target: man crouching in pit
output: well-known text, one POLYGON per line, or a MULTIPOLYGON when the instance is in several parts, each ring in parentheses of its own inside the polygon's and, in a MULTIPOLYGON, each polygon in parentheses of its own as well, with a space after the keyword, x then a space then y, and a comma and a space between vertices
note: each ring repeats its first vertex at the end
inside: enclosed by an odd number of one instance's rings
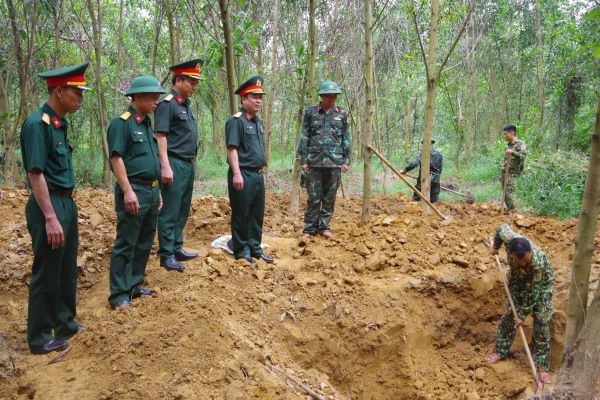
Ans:
POLYGON ((497 329, 495 351, 488 356, 488 362, 497 363, 507 357, 516 332, 516 328, 521 325, 528 315, 532 314, 534 323, 530 348, 538 371, 538 378, 541 383, 547 384, 551 383, 551 376, 547 373, 549 369, 551 338, 549 323, 553 315, 552 298, 554 279, 552 267, 545 253, 536 245, 525 238, 518 235, 506 224, 502 224, 496 231, 490 251, 492 255, 497 255, 500 248, 504 243, 507 251, 507 259, 510 268, 507 278, 509 290, 514 302, 518 317, 513 316, 508 299, 505 303, 505 312, 497 329))

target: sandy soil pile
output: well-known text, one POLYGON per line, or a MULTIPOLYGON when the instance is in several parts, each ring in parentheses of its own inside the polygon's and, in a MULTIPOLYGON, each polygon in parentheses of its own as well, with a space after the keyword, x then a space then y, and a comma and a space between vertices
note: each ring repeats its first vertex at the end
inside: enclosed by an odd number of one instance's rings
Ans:
MULTIPOLYGON (((484 358, 492 350, 497 323, 503 310, 504 293, 494 264, 483 243, 502 221, 495 206, 450 203, 439 206, 444 214, 454 216, 450 224, 441 223, 435 214, 424 214, 405 197, 374 197, 370 224, 359 228, 361 207, 359 198, 339 199, 333 224, 335 239, 300 240, 301 218, 288 212, 288 197, 269 195, 264 240, 270 247, 265 251, 277 259, 276 266, 259 263, 252 267, 208 246, 213 239, 229 232, 229 207, 226 198, 195 198, 187 232, 186 248, 201 252, 202 258, 186 263, 187 271, 182 274, 162 270, 153 255, 147 269, 147 286, 158 292, 154 297, 134 300, 134 307, 116 312, 108 309, 108 265, 115 229, 112 195, 105 191, 83 190, 76 195, 80 211, 80 287, 79 320, 87 329, 71 341, 71 350, 61 361, 50 363, 56 355, 30 356, 25 342, 27 291, 32 255, 23 213, 27 193, 9 189, 0 205, 0 353, 0 398, 13 399, 383 399, 519 399, 532 389, 527 360, 518 342, 513 346, 514 357, 491 367, 484 358)), ((547 250, 557 275, 554 301, 556 312, 553 322, 553 369, 559 366, 570 263, 576 222, 526 216, 512 222, 513 226, 547 250)))

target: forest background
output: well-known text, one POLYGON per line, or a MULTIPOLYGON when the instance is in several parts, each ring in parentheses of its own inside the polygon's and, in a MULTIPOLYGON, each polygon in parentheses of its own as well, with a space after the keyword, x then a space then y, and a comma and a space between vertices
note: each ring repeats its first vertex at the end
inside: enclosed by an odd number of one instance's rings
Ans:
MULTIPOLYGON (((266 128, 270 177, 291 182, 303 109, 317 102, 317 87, 322 80, 333 79, 344 89, 337 103, 349 110, 353 147, 353 163, 347 191, 360 193, 365 145, 371 143, 400 169, 417 156, 425 128, 426 111, 428 43, 431 39, 432 12, 429 2, 404 0, 236 0, 200 1, 180 0, 4 0, 0 2, 0 146, 3 186, 25 186, 25 175, 20 164, 19 131, 24 118, 46 100, 47 92, 38 72, 87 60, 92 63, 86 75, 91 91, 87 93, 82 111, 68 116, 78 185, 110 186, 112 178, 106 156, 106 128, 128 105, 123 94, 134 77, 148 73, 163 81, 170 65, 193 58, 203 58, 203 77, 192 103, 199 131, 198 180, 215 183, 204 187, 207 194, 225 195, 226 153, 224 143, 224 124, 231 110, 229 84, 235 86, 256 73, 264 77, 267 93, 262 115, 266 128), (372 137, 365 127, 369 80, 365 75, 365 32, 372 33, 372 137), (371 2, 371 22, 365 30, 365 2, 371 2), (227 49, 233 57, 227 64, 227 49)), ((443 180, 474 191, 478 202, 501 198, 498 181, 505 144, 501 128, 510 123, 518 126, 518 135, 529 147, 526 169, 518 189, 524 211, 570 219, 579 215, 600 86, 600 1, 578 0, 509 0, 487 1, 450 0, 440 1, 440 21, 437 30, 437 64, 446 66, 437 78, 432 136, 445 159, 443 180)), ((389 186, 375 174, 373 190, 389 193, 403 189, 400 182, 389 186)), ((383 165, 373 163, 374 172, 383 174, 383 165)), ((273 191, 290 186, 270 184, 273 191)), ((170 88, 170 78, 163 85, 170 88)))

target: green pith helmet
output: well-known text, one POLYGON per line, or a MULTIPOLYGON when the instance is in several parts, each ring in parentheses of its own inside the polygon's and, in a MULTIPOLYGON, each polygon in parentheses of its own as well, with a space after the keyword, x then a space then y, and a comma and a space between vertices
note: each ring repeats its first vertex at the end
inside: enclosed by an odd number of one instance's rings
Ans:
POLYGON ((319 95, 328 94, 341 94, 342 92, 339 86, 336 82, 329 80, 325 80, 321 85, 318 93, 319 95))
POLYGON ((144 93, 166 93, 161 87, 158 81, 155 77, 147 75, 143 75, 138 77, 133 80, 129 89, 126 94, 128 96, 133 94, 144 93))

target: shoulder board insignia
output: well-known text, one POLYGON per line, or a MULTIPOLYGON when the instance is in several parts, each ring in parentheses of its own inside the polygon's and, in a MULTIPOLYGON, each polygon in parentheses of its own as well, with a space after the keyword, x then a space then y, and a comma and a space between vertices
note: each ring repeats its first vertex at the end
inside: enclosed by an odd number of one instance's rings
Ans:
POLYGON ((48 125, 50 125, 50 118, 48 114, 47 113, 43 113, 42 116, 42 121, 48 125))
POLYGON ((163 100, 168 102, 172 100, 174 96, 172 95, 174 94, 169 93, 169 94, 165 96, 163 100))
POLYGON ((119 117, 123 120, 128 120, 132 114, 128 111, 125 112, 119 117))
POLYGON ((238 117, 242 116, 242 112, 238 112, 232 116, 236 117, 234 118, 240 118, 238 117))

